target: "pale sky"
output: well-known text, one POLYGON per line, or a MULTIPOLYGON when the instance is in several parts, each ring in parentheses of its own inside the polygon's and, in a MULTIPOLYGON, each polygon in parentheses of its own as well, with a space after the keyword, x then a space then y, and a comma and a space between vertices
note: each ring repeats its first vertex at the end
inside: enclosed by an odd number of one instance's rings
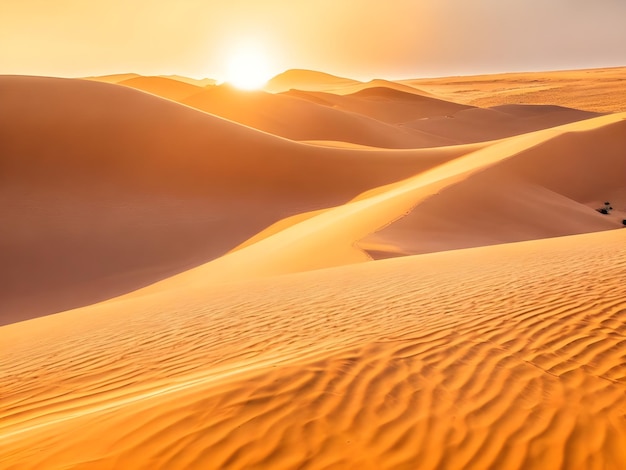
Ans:
POLYGON ((626 0, 241 0, 0 0, 0 74, 25 74, 73 77, 131 72, 143 74, 175 74, 223 79, 230 59, 241 49, 251 49, 265 57, 268 73, 276 74, 290 68, 307 68, 359 79, 460 75, 496 72, 548 70, 626 65, 626 0))

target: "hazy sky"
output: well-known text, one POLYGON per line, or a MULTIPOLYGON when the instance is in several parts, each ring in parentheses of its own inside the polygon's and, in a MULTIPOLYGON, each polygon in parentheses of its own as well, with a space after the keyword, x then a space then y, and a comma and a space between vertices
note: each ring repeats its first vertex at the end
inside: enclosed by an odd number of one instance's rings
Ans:
POLYGON ((0 74, 30 74, 60 76, 83 76, 125 72, 148 74, 177 74, 223 79, 228 61, 240 48, 256 48, 268 57, 270 71, 274 74, 289 68, 309 68, 361 79, 378 77, 391 78, 469 74, 488 72, 538 70, 626 65, 626 0, 248 0, 0 0, 0 74))

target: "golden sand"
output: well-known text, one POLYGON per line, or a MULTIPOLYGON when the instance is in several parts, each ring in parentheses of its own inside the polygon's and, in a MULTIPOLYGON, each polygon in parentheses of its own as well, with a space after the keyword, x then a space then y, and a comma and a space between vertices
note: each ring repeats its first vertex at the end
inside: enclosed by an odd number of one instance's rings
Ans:
MULTIPOLYGON (((573 106, 584 97, 555 85, 545 106, 474 107, 499 80, 529 80, 525 74, 447 84, 443 80, 363 83, 313 72, 291 71, 269 83, 282 93, 245 92, 175 77, 141 77, 131 74, 84 80, 0 76, 0 246, 3 256, 0 274, 0 469, 161 469, 286 468, 433 469, 626 468, 626 228, 626 113, 601 115, 552 105, 573 106), (606 216, 597 211, 607 200, 614 209, 606 216)), ((598 79, 621 70, 545 74, 552 83, 588 78, 599 94, 612 94, 614 81, 601 90, 598 79)), ((582 109, 608 112, 609 98, 582 109)))

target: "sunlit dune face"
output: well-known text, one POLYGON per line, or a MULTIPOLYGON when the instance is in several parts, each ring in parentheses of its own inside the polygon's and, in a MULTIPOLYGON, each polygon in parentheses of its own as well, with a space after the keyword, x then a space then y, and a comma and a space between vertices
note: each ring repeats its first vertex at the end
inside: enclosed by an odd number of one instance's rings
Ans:
POLYGON ((226 82, 240 89, 251 90, 262 88, 271 77, 267 57, 262 50, 255 48, 246 48, 235 51, 229 60, 227 72, 226 82))

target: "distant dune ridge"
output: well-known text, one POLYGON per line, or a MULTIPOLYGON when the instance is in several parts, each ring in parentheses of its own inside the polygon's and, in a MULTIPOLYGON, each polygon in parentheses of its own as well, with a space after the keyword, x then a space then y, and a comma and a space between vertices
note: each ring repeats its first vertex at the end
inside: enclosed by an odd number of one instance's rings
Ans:
POLYGON ((297 141, 320 140, 345 141, 370 146, 386 148, 421 148, 456 144, 455 140, 441 137, 415 129, 405 129, 393 126, 364 113, 360 113, 334 106, 282 94, 275 95, 260 91, 252 92, 241 92, 227 85, 210 88, 181 100, 182 104, 270 133, 297 141))
POLYGON ((228 85, 199 87, 178 81, 170 77, 134 77, 115 82, 121 85, 129 86, 276 135, 297 141, 337 141, 384 148, 424 148, 494 140, 593 117, 595 113, 548 105, 519 106, 511 105, 489 109, 482 109, 441 99, 416 88, 390 81, 376 80, 364 83, 306 71, 290 71, 275 78, 281 83, 289 84, 288 91, 276 94, 261 91, 243 92, 228 85))
POLYGON ((274 93, 288 91, 292 89, 296 89, 312 91, 330 91, 361 84, 356 80, 336 76, 322 72, 316 71, 297 69, 292 69, 278 75, 269 80, 264 89, 274 93))
POLYGON ((0 440, 0 469, 346 468, 421 469, 626 468, 626 227, 626 113, 619 92, 625 68, 439 79, 359 81, 307 70, 290 70, 270 80, 264 91, 245 92, 207 80, 122 74, 82 80, 0 75, 0 440))
POLYGON ((201 91, 203 88, 196 85, 180 81, 176 79, 160 77, 136 77, 116 82, 119 84, 144 91, 175 101, 180 101, 201 91))
POLYGON ((507 74, 459 77, 451 77, 435 79, 401 80, 402 84, 416 87, 437 95, 445 99, 449 99, 470 105, 485 107, 506 104, 540 104, 557 105, 595 112, 619 112, 626 111, 626 96, 624 92, 626 80, 626 67, 616 67, 614 68, 545 72, 511 73, 507 74))

